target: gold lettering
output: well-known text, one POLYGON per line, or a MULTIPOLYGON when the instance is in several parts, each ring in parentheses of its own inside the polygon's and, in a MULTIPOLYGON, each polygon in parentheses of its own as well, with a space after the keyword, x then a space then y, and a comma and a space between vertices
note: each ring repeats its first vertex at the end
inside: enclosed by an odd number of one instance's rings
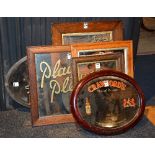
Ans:
POLYGON ((46 79, 53 78, 49 83, 51 91, 52 91, 51 94, 51 102, 55 101, 54 100, 54 95, 57 94, 62 93, 60 92, 64 93, 71 92, 73 89, 72 83, 70 79, 71 77, 72 79, 71 74, 71 66, 65 67, 60 67, 61 63, 60 59, 59 59, 54 66, 53 70, 53 74, 49 64, 47 62, 43 61, 40 64, 40 70, 42 74, 41 81, 41 88, 44 88, 44 84, 46 79), (55 80, 54 79, 58 77, 64 79, 63 75, 64 76, 67 76, 65 75, 69 75, 69 76, 65 78, 65 80, 63 80, 63 84, 61 86, 60 83, 57 81, 61 80, 62 81, 61 79, 55 80))
POLYGON ((54 67, 52 77, 55 78, 56 78, 58 73, 57 74, 60 64, 60 58, 56 63, 54 67))
POLYGON ((50 83, 50 88, 52 89, 51 98, 51 103, 52 103, 54 98, 54 94, 59 94, 60 92, 60 87, 59 83, 55 80, 51 80, 50 83))
POLYGON ((66 67, 60 67, 61 63, 60 58, 56 63, 54 67, 52 77, 54 78, 63 76, 71 74, 71 71, 70 66, 66 67))
POLYGON ((90 42, 99 42, 106 41, 110 41, 110 34, 107 33, 107 34, 102 35, 104 34, 96 35, 95 34, 92 38, 92 41, 90 42))
POLYGON ((66 93, 73 90, 71 89, 73 88, 69 87, 67 89, 67 87, 69 84, 69 77, 65 77, 67 78, 64 80, 63 86, 61 92, 66 93))
POLYGON ((46 78, 50 78, 51 74, 51 70, 50 67, 47 62, 43 61, 40 63, 40 70, 43 74, 41 78, 41 88, 45 87, 44 86, 44 79, 46 78), (43 70, 43 65, 45 65, 45 67, 43 70))

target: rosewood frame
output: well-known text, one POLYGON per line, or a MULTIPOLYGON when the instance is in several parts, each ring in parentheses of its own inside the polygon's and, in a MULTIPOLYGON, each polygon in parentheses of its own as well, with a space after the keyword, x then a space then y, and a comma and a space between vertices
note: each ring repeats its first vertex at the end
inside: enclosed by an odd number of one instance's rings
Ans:
POLYGON ((86 129, 90 131, 94 132, 98 134, 103 134, 107 135, 118 134, 124 132, 130 128, 131 128, 136 125, 141 118, 143 114, 145 109, 145 105, 144 101, 145 101, 143 92, 134 79, 123 73, 117 71, 107 70, 105 71, 95 72, 91 74, 90 74, 83 79, 77 84, 72 93, 70 103, 71 107, 71 111, 74 117, 78 124, 79 124, 86 129), (109 129, 96 127, 95 126, 91 126, 84 120, 82 118, 80 114, 78 109, 77 102, 78 95, 80 91, 85 85, 86 84, 90 81, 94 79, 103 76, 114 76, 125 79, 127 81, 133 85, 136 89, 139 95, 140 99, 140 104, 141 106, 138 112, 133 120, 129 123, 119 128, 113 128, 109 129))
MULTIPOLYGON (((126 40, 128 41, 119 41, 107 42, 93 43, 89 43, 81 44, 71 45, 71 53, 72 57, 79 57, 79 53, 80 51, 82 52, 86 51, 90 50, 88 51, 107 50, 112 50, 123 49, 124 51, 124 60, 125 74, 130 75, 128 76, 134 77, 133 64, 133 48, 132 41, 130 40, 126 40)), ((88 56, 87 54, 86 56, 88 56)))
POLYGON ((92 62, 110 60, 116 60, 118 64, 119 65, 115 67, 117 67, 116 70, 122 72, 124 72, 123 59, 123 58, 122 54, 109 54, 107 55, 103 55, 97 56, 99 55, 92 56, 80 57, 76 57, 72 59, 72 68, 73 86, 75 86, 76 85, 78 81, 81 81, 78 78, 78 69, 77 64, 80 63, 80 64, 83 63, 92 62))
POLYGON ((55 45, 61 45, 63 44, 62 39, 62 35, 65 34, 82 33, 80 34, 84 33, 97 32, 101 32, 112 31, 112 40, 123 40, 123 25, 121 21, 95 21, 93 22, 74 22, 56 23, 52 24, 51 28, 52 38, 52 44, 55 45), (87 24, 87 28, 84 28, 84 24, 86 23, 87 24))
POLYGON ((30 94, 31 113, 32 119, 32 125, 34 126, 38 126, 52 124, 56 124, 70 122, 74 122, 74 118, 73 118, 72 114, 67 114, 53 115, 41 117, 39 117, 38 104, 38 100, 37 85, 36 76, 35 59, 35 54, 47 54, 55 52, 61 53, 62 52, 70 52, 70 46, 35 46, 33 47, 27 47, 28 65, 29 76, 30 94))

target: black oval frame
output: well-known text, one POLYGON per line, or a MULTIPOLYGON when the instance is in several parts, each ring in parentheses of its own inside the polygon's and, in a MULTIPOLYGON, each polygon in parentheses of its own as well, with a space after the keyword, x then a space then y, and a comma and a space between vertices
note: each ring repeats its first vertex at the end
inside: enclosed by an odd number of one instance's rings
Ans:
POLYGON ((103 70, 101 71, 92 73, 87 76, 81 80, 79 82, 75 87, 72 93, 70 101, 71 111, 74 117, 78 124, 79 124, 86 129, 90 131, 94 132, 98 134, 110 135, 117 134, 124 132, 130 128, 131 128, 136 125, 141 118, 144 112, 145 108, 145 103, 144 95, 141 89, 138 85, 134 79, 125 74, 121 72, 110 70, 103 71, 103 70), (129 123, 119 128, 115 128, 99 127, 92 126, 89 124, 84 120, 82 118, 80 114, 78 109, 77 102, 78 95, 80 91, 85 85, 86 84, 90 81, 94 79, 103 76, 115 76, 123 79, 127 81, 134 86, 137 91, 140 98, 140 105, 141 105, 139 110, 137 114, 136 112, 136 117, 129 123))

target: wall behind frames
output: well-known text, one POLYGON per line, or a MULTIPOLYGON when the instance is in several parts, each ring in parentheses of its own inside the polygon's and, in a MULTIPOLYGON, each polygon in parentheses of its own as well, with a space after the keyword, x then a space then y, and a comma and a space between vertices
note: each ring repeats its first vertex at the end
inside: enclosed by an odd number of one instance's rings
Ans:
POLYGON ((90 17, 84 18, 86 17, 81 17, 77 18, 73 17, 63 18, 65 17, 37 18, 39 17, 32 18, 28 17, 26 18, 0 18, 0 63, 1 61, 0 68, 0 110, 6 110, 14 108, 22 108, 9 97, 5 89, 4 83, 6 74, 13 64, 26 55, 26 46, 37 45, 50 45, 52 44, 51 37, 51 24, 57 22, 77 22, 84 21, 82 22, 91 21, 95 21, 116 20, 120 20, 123 22, 124 28, 124 39, 127 40, 133 39, 134 43, 134 57, 136 56, 137 50, 137 46, 139 35, 140 28, 141 18, 129 17, 131 18, 123 17, 107 17, 109 18, 103 17, 90 17))

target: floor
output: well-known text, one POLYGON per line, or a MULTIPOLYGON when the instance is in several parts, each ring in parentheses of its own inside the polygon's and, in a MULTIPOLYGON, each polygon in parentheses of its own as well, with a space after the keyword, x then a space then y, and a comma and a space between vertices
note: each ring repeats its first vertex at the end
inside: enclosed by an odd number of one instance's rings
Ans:
POLYGON ((133 128, 129 130, 124 133, 118 135, 110 136, 98 135, 85 130, 75 123, 68 123, 64 124, 52 125, 37 127, 32 127, 30 123, 31 120, 30 113, 26 112, 22 112, 15 110, 10 110, 12 111, 7 111, 1 112, 0 117, 0 137, 7 138, 113 138, 124 138, 133 137, 131 138, 137 137, 135 138, 154 137, 155 139, 155 131, 154 133, 155 127, 145 118, 147 117, 143 117, 141 121, 133 128))

